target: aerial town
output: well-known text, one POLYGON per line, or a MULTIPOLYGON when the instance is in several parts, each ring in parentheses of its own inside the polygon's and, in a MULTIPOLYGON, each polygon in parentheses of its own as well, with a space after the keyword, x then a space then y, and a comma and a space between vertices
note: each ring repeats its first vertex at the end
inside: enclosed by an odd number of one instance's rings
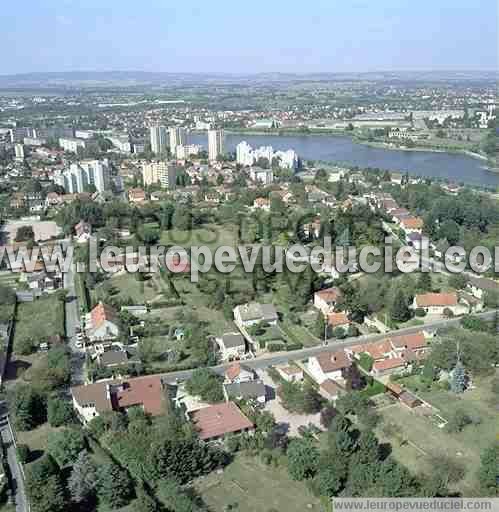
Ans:
POLYGON ((499 175, 497 157, 497 88, 495 72, 202 74, 179 73, 81 72, 0 75, 0 442, 0 512, 221 512, 330 511, 334 498, 490 498, 498 496, 499 326, 499 175), (327 247, 342 257, 329 259, 327 247))

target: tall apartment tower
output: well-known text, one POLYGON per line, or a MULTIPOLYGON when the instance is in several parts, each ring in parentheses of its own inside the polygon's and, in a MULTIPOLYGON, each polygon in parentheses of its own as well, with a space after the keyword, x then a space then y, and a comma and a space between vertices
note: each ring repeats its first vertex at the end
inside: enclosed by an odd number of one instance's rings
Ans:
POLYGON ((160 183, 161 188, 174 189, 176 184, 177 167, 170 165, 166 162, 162 161, 160 162, 154 162, 143 164, 142 171, 144 186, 147 186, 160 183))
POLYGON ((101 160, 84 160, 76 163, 72 163, 69 168, 63 171, 56 178, 56 183, 64 187, 66 193, 74 194, 86 192, 89 186, 93 185, 98 192, 103 192, 109 189, 110 181, 110 170, 109 163, 107 159, 101 160))
POLYGON ((178 127, 169 127, 169 135, 170 151, 172 155, 176 155, 177 146, 186 146, 186 133, 184 128, 178 127))
POLYGON ((218 156, 224 154, 224 134, 223 130, 208 130, 208 155, 210 161, 216 161, 218 156))
POLYGON ((166 153, 167 149, 167 131, 165 126, 158 125, 150 126, 150 135, 151 151, 156 154, 166 153))
POLYGON ((15 160, 19 162, 20 162, 24 161, 25 157, 24 147, 23 144, 17 143, 15 145, 15 160))

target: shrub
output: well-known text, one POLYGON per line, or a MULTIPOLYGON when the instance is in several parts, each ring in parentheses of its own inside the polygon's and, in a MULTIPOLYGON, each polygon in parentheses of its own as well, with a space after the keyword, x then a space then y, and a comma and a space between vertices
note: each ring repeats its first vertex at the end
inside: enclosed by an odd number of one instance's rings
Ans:
POLYGON ((296 343, 290 343, 286 345, 286 351, 290 351, 299 350, 303 348, 303 344, 298 342, 294 342, 296 343))
POLYGON ((373 358, 368 354, 366 353, 362 353, 360 357, 359 364, 360 367, 365 371, 369 373, 372 369, 374 362, 373 358))
POLYGON ((17 449, 17 455, 21 463, 24 464, 28 463, 30 460, 31 452, 29 446, 25 444, 18 444, 17 449))
POLYGON ((443 311, 443 316, 447 318, 453 318, 454 316, 454 314, 452 310, 448 308, 445 308, 443 311))
POLYGON ((285 347, 283 343, 282 342, 278 343, 274 342, 273 343, 269 343, 267 344, 267 348, 269 352, 275 352, 283 350, 285 347))

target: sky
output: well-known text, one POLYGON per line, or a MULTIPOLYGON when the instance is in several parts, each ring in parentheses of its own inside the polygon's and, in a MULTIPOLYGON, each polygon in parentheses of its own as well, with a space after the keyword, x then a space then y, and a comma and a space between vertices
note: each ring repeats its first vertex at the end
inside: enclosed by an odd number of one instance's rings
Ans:
POLYGON ((46 71, 96 71, 129 70, 137 71, 254 73, 261 72, 343 72, 429 70, 492 70, 498 67, 497 0, 180 0, 24 0, 18 3, 4 0, 0 9, 0 74, 46 71))

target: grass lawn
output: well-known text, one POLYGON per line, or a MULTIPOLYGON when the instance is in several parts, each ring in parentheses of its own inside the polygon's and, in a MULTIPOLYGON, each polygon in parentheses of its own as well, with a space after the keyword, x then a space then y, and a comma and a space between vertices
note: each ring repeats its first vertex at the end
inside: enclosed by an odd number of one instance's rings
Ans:
POLYGON ((232 225, 222 225, 209 224, 202 228, 194 229, 191 231, 178 230, 174 229, 167 231, 163 231, 161 235, 160 244, 167 246, 178 245, 186 248, 193 246, 206 246, 212 249, 222 246, 230 246, 235 247, 237 244, 237 234, 236 227, 232 225))
POLYGON ((32 340, 34 345, 38 346, 41 340, 49 338, 49 336, 58 334, 62 336, 65 336, 64 315, 64 304, 54 296, 49 296, 38 299, 33 302, 20 303, 17 308, 14 337, 14 352, 18 352, 19 346, 27 341, 32 340))
POLYGON ((12 288, 16 288, 17 284, 19 280, 19 275, 20 274, 9 271, 1 271, 0 274, 0 286, 3 286, 12 288))
POLYGON ((257 459, 238 455, 232 463, 220 474, 213 473, 196 481, 195 487, 210 510, 223 511, 227 505, 231 505, 240 512, 264 512, 272 510, 277 510, 289 512, 302 512, 306 510, 321 510, 319 500, 311 495, 303 483, 292 481, 285 468, 275 468, 266 466, 257 459))
POLYGON ((35 452, 35 454, 40 455, 47 449, 48 436, 52 432, 62 429, 63 427, 58 428, 52 427, 47 423, 44 424, 33 430, 24 432, 18 431, 16 432, 16 436, 18 444, 25 444, 29 446, 31 452, 35 452))
POLYGON ((132 298, 135 304, 142 304, 152 301, 163 293, 163 290, 167 290, 167 287, 159 287, 157 279, 152 278, 145 281, 139 281, 135 275, 137 274, 125 273, 111 278, 110 284, 118 290, 119 290, 118 295, 121 298, 132 298))
POLYGON ((226 320, 221 310, 216 310, 209 305, 211 298, 202 292, 197 288, 195 283, 190 282, 189 278, 175 279, 175 285, 178 292, 186 307, 196 313, 200 320, 210 323, 208 329, 211 335, 221 335, 225 332, 237 330, 232 321, 226 320))
POLYGON ((14 314, 14 305, 0 305, 0 323, 8 323, 13 318, 14 314))
POLYGON ((322 341, 315 337, 314 337, 306 326, 302 325, 291 324, 290 322, 286 322, 280 326, 285 332, 291 343, 299 342, 302 343, 304 347, 310 347, 319 345, 322 341))
POLYGON ((472 494, 477 485, 476 475, 480 462, 480 455, 483 449, 491 445, 496 438, 497 430, 497 397, 493 396, 491 388, 492 376, 475 380, 476 388, 458 396, 448 391, 437 391, 421 392, 417 394, 441 411, 440 415, 446 419, 450 418, 456 410, 461 409, 471 416, 481 420, 480 424, 466 427, 459 433, 448 433, 434 425, 428 418, 420 417, 399 404, 379 410, 384 420, 378 429, 378 434, 383 441, 387 440, 392 444, 394 456, 414 472, 425 472, 431 468, 431 458, 443 453, 461 463, 466 469, 466 474, 462 482, 456 484, 456 490, 460 490, 465 497, 472 494), (386 425, 390 425, 400 434, 394 435, 386 431, 386 425), (402 439, 409 441, 401 444, 402 439))

